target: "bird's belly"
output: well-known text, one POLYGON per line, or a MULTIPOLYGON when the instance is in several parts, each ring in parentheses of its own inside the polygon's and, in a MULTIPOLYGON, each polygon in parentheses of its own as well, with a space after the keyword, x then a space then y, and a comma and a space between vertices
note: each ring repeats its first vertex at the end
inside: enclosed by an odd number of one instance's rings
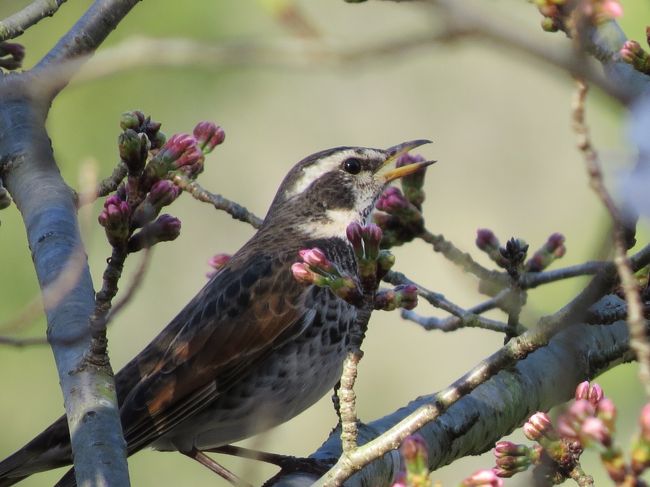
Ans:
POLYGON ((346 352, 348 331, 352 315, 333 323, 329 322, 319 327, 309 326, 301 336, 275 350, 253 370, 226 391, 219 395, 215 401, 152 444, 153 448, 160 450, 185 450, 192 448, 205 449, 231 443, 264 431, 289 420, 316 402, 333 388, 340 376, 346 352))

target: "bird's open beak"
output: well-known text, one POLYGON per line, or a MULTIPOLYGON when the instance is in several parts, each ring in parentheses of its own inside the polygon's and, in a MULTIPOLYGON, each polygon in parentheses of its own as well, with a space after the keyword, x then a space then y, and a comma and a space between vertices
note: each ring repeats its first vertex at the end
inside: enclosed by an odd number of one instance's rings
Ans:
POLYGON ((422 139, 405 142, 389 148, 385 151, 390 155, 383 164, 378 172, 383 179, 387 183, 393 180, 406 176, 432 164, 437 161, 425 161, 417 162, 396 168, 388 169, 388 166, 395 161, 402 155, 415 148, 431 142, 430 140, 422 139))

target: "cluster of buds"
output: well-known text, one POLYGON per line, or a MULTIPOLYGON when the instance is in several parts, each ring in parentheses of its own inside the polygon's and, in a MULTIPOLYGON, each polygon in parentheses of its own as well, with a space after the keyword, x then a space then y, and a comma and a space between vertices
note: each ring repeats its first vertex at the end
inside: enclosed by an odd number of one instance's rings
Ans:
POLYGON ((153 121, 150 118, 140 111, 132 111, 123 113, 120 120, 120 127, 125 132, 131 130, 137 133, 145 134, 150 143, 151 149, 159 149, 166 141, 165 135, 160 131, 161 123, 153 121))
POLYGON ((499 441, 495 447, 496 467, 490 470, 481 470, 467 480, 461 485, 500 485, 502 484, 477 483, 470 479, 478 477, 487 479, 493 475, 503 478, 507 478, 532 466, 544 469, 545 475, 560 482, 578 465, 581 454, 585 448, 596 448, 600 453, 601 459, 611 479, 618 485, 638 485, 639 476, 650 466, 650 403, 644 407, 639 418, 640 431, 632 446, 631 463, 627 464, 621 450, 612 443, 615 429, 616 408, 611 399, 605 397, 602 388, 597 384, 591 384, 585 381, 577 386, 574 400, 558 418, 554 425, 547 413, 539 412, 532 415, 523 427, 524 436, 537 443, 532 446, 517 444, 507 441, 499 441))
POLYGON ((550 32, 555 32, 561 29, 567 31, 571 31, 575 29, 576 19, 580 22, 586 22, 591 25, 597 26, 606 22, 622 16, 623 11, 620 0, 583 0, 579 2, 569 2, 566 0, 534 0, 543 18, 541 25, 544 30, 550 32))
POLYGON ((541 25, 544 30, 548 32, 557 32, 562 26, 562 7, 566 2, 566 0, 535 0, 535 4, 536 4, 540 13, 542 14, 543 18, 541 25))
POLYGON ((293 264, 291 269, 295 279, 304 284, 312 284, 321 287, 328 287, 339 297, 356 306, 362 302, 364 294, 374 296, 373 308, 390 311, 399 308, 413 309, 417 303, 417 287, 410 285, 398 285, 394 289, 377 291, 378 284, 394 264, 396 258, 387 250, 379 248, 382 240, 382 231, 377 225, 371 224, 363 226, 357 223, 351 223, 346 230, 346 234, 355 254, 359 279, 345 274, 319 248, 305 249, 299 251, 299 261, 293 264))
POLYGON ((210 279, 220 271, 232 257, 232 255, 224 253, 216 254, 208 260, 208 264, 211 269, 206 275, 207 278, 210 279))
MULTIPOLYGON (((401 179, 402 191, 395 187, 390 186, 385 190, 376 203, 377 212, 373 214, 374 222, 383 230, 383 240, 381 244, 382 248, 388 248, 409 242, 422 233, 424 229, 424 219, 422 213, 422 204, 425 198, 423 187, 427 168, 423 168, 401 179)), ((422 156, 405 153, 397 161, 395 166, 400 167, 425 160, 422 156)))
POLYGON ((132 207, 128 202, 125 196, 125 191, 119 191, 105 199, 104 207, 98 218, 100 225, 104 227, 109 243, 116 248, 123 248, 130 252, 135 252, 150 247, 158 242, 174 240, 180 233, 180 220, 170 215, 161 215, 156 218, 157 213, 148 221, 138 227, 133 224, 133 218, 140 206, 136 207, 136 212, 132 211, 132 207), (139 231, 134 233, 135 229, 141 227, 139 231))
POLYGON ((22 44, 9 42, 0 42, 0 67, 9 71, 15 70, 21 68, 25 55, 25 49, 22 44))
POLYGON ((579 3, 580 14, 592 24, 596 26, 622 16, 623 10, 620 0, 587 0, 579 3))
MULTIPOLYGON (((623 45, 619 52, 621 60, 633 66, 636 70, 645 74, 650 74, 650 55, 641 46, 637 41, 631 40, 627 40, 623 45)), ((646 41, 650 46, 650 27, 646 27, 646 41)))
POLYGON ((168 140, 154 156, 147 166, 147 173, 148 179, 158 179, 170 177, 170 175, 176 172, 180 172, 185 174, 192 179, 196 178, 203 170, 205 158, 196 138, 192 135, 186 134, 175 134, 168 140))
POLYGON ((417 306, 418 302, 417 286, 408 284, 410 285, 399 285, 391 289, 382 289, 376 293, 374 301, 374 308, 377 310, 392 311, 398 308, 401 308, 411 310, 417 306))
POLYGON ((122 132, 118 139, 120 159, 127 169, 127 179, 119 185, 116 193, 107 198, 98 221, 105 229, 108 239, 112 246, 126 248, 130 253, 151 246, 158 242, 176 239, 180 231, 180 221, 169 215, 159 215, 162 209, 180 197, 181 189, 172 181, 178 173, 193 179, 203 170, 204 152, 209 152, 224 140, 223 130, 211 122, 200 122, 195 129, 195 135, 179 134, 173 136, 168 140, 160 130, 161 124, 152 120, 139 111, 123 113, 120 122, 122 132))
POLYGON ((512 238, 502 247, 498 239, 490 229, 478 229, 475 243, 477 247, 484 252, 499 266, 509 271, 525 272, 540 272, 550 265, 555 260, 565 255, 566 251, 565 238, 561 233, 553 233, 542 246, 526 261, 528 245, 523 239, 512 238))
POLYGON ((528 245, 523 239, 512 238, 507 241, 505 246, 501 246, 498 239, 490 229, 479 229, 477 231, 476 246, 483 251, 499 266, 509 271, 514 271, 518 272, 524 269, 524 262, 527 255, 528 245))
POLYGON ((299 250, 299 255, 300 261, 293 264, 291 270, 295 279, 299 282, 305 284, 312 284, 321 287, 328 287, 338 296, 347 301, 353 304, 358 304, 361 297, 361 293, 354 278, 341 272, 335 264, 331 262, 324 252, 318 248, 312 248, 299 250))
POLYGON ((495 444, 494 454, 496 458, 496 467, 492 470, 497 477, 506 478, 512 477, 515 473, 522 472, 528 469, 531 464, 538 463, 541 451, 541 447, 529 447, 525 445, 518 444, 508 441, 500 441, 495 444))
POLYGON ((431 487, 430 473, 428 462, 428 452, 426 443, 420 434, 413 434, 404 439, 399 449, 401 461, 401 468, 396 480, 391 487, 431 487))

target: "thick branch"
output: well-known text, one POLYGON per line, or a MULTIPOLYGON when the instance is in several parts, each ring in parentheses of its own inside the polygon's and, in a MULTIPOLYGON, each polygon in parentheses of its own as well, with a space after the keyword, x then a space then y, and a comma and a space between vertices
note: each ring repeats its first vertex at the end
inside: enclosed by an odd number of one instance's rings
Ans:
MULTIPOLYGON (((69 292, 54 305, 46 309, 49 339, 55 358, 71 433, 77 476, 80 485, 111 486, 129 486, 124 440, 122 436, 112 373, 110 366, 98 368, 89 367, 80 369, 79 365, 90 343, 88 319, 94 308, 94 291, 87 263, 84 264, 78 279, 69 292)), ((24 219, 28 240, 41 289, 45 289, 61 274, 73 255, 83 248, 80 239, 73 193, 63 181, 54 160, 49 140, 44 128, 44 114, 36 110, 34 101, 24 98, 4 99, 0 105, 0 160, 3 179, 24 219)), ((10 82, 27 81, 22 75, 11 78, 10 82)))
POLYGON ((0 22, 0 42, 20 36, 24 31, 44 18, 53 16, 59 8, 67 0, 35 0, 20 11, 8 17, 0 22))
MULTIPOLYGON (((49 66, 55 66, 75 58, 81 58, 93 53, 117 25, 140 0, 95 0, 88 10, 45 56, 38 63, 32 71, 35 75, 49 66)), ((53 98, 66 84, 81 64, 71 64, 65 73, 59 73, 56 86, 50 86, 50 97, 53 98)))
MULTIPOLYGON (((493 447, 495 442, 521 425, 529 415, 538 410, 547 410, 554 405, 570 399, 577 384, 625 361, 633 359, 628 347, 627 327, 623 321, 608 326, 573 325, 555 336, 546 347, 537 350, 511 368, 502 371, 462 398, 435 421, 426 425, 419 430, 428 444, 430 468, 436 469, 461 457, 483 453, 493 447)), ((371 485, 378 487, 391 485, 395 474, 399 469, 399 456, 391 452, 372 463, 344 483, 348 487, 371 485)), ((359 443, 365 443, 382 434, 419 408, 435 403, 437 395, 420 397, 403 408, 374 422, 359 427, 359 443)), ((295 487, 311 485, 318 479, 316 475, 302 471, 286 474, 281 473, 266 483, 266 487, 295 487)), ((341 456, 339 431, 335 430, 328 439, 310 458, 326 461, 341 456)))

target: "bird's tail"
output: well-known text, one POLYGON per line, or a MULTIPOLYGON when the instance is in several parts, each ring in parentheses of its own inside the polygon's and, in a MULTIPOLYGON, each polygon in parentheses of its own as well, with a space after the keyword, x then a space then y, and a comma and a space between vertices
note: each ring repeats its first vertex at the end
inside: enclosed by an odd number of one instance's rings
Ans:
POLYGON ((64 416, 62 417, 22 448, 0 462, 0 487, 7 487, 19 482, 32 474, 71 464, 71 452, 67 422, 64 416))

